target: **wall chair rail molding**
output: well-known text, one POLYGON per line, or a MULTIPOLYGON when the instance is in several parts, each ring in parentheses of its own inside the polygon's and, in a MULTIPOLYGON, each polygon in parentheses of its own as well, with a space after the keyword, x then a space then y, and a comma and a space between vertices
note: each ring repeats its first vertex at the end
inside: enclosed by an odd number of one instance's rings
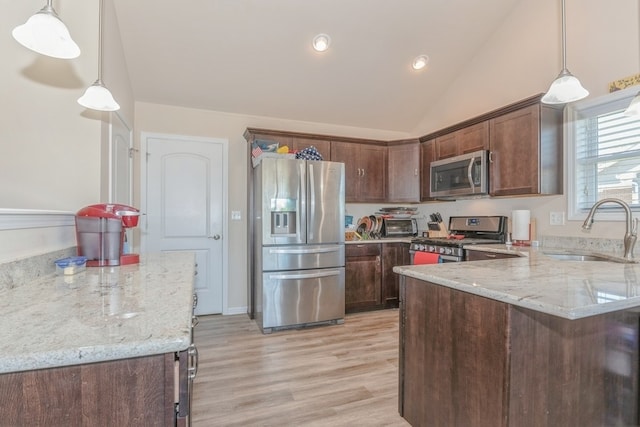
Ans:
POLYGON ((66 226, 75 226, 75 212, 48 210, 14 209, 0 208, 0 230, 9 230, 35 228, 57 227, 66 226))

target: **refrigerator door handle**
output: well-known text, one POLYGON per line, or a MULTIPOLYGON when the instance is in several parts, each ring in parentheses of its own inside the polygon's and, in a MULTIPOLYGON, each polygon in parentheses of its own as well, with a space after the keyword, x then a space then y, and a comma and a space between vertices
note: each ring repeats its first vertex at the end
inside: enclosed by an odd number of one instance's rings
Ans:
POLYGON ((316 218, 315 214, 316 210, 316 195, 315 180, 314 167, 312 162, 308 162, 308 168, 307 166, 308 174, 308 190, 309 194, 308 209, 307 211, 309 215, 308 217, 307 238, 307 243, 311 242, 315 239, 314 232, 313 224, 316 224, 316 218))
POLYGON ((311 273, 278 273, 269 275, 269 279, 274 280, 283 280, 306 279, 321 278, 323 277, 338 276, 341 274, 341 270, 329 270, 325 271, 311 273))
POLYGON ((325 253, 335 252, 341 250, 341 245, 334 245, 336 246, 331 246, 319 248, 275 248, 269 249, 269 254, 302 254, 325 253))

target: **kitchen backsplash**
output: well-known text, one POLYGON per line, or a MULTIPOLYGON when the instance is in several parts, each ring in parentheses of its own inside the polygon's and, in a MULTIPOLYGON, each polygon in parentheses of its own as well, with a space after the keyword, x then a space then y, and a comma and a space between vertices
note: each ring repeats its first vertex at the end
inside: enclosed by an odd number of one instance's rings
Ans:
POLYGON ((58 259, 76 255, 77 251, 75 246, 57 251, 5 263, 0 264, 0 291, 20 286, 40 277, 55 273, 56 268, 54 261, 58 259))

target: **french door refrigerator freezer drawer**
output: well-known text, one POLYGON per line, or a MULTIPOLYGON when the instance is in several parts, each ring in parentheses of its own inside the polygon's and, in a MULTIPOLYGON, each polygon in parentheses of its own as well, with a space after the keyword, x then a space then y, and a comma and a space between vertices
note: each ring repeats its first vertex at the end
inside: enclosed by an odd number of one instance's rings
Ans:
POLYGON ((345 269, 336 268, 264 273, 263 278, 261 317, 262 317, 262 329, 308 324, 343 319, 345 314, 345 269))

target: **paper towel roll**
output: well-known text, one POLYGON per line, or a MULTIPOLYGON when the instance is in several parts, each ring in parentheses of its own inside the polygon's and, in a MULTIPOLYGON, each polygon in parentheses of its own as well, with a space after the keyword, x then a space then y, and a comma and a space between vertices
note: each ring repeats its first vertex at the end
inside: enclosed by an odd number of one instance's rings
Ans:
POLYGON ((512 239, 515 240, 527 241, 530 240, 530 210, 513 210, 512 213, 512 239))

